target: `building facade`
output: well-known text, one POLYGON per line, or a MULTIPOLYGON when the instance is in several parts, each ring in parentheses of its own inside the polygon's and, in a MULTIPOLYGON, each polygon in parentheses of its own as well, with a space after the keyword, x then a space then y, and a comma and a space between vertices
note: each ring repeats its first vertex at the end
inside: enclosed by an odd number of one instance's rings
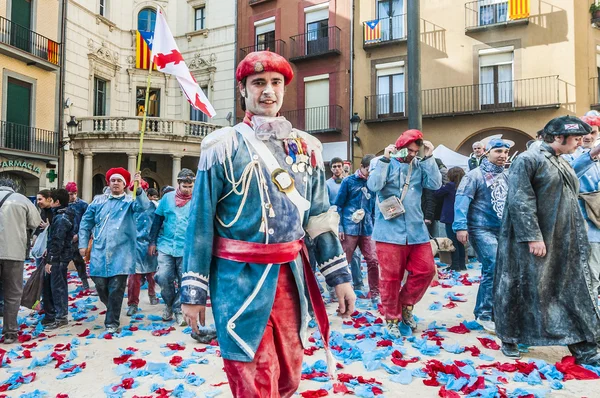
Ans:
MULTIPOLYGON (((336 155, 347 160, 349 150, 350 106, 351 13, 352 1, 316 0, 290 1, 286 0, 252 0, 238 1, 237 26, 237 58, 241 61, 249 52, 267 50, 276 52, 289 60, 293 67, 295 75, 294 80, 287 86, 281 114, 291 121, 294 127, 308 132, 318 137, 324 143, 324 157, 327 161, 336 155)), ((237 106, 237 119, 240 120, 244 114, 239 105, 239 93, 236 92, 237 106)))
POLYGON ((57 170, 59 154, 60 92, 60 83, 63 46, 61 37, 62 23, 63 1, 13 0, 0 0, 0 176, 9 177, 16 181, 20 192, 30 197, 35 196, 38 190, 55 187, 57 183, 57 170))
MULTIPOLYGON (((450 1, 421 1, 420 16, 421 73, 423 128, 424 135, 436 145, 440 144, 469 156, 473 142, 497 133, 516 142, 516 150, 523 151, 526 143, 552 118, 567 114, 580 116, 598 104, 598 59, 600 52, 600 31, 590 23, 589 2, 551 0, 540 2, 521 0, 513 2, 529 8, 529 14, 511 14, 508 0, 483 0, 473 1, 454 0, 450 1)), ((356 0, 355 15, 354 110, 362 119, 354 148, 354 164, 366 153, 379 153, 403 131, 407 129, 407 83, 411 72, 406 70, 407 42, 406 0, 356 0)))
POLYGON ((65 154, 65 181, 78 181, 82 198, 89 200, 103 190, 106 171, 112 167, 126 167, 133 175, 136 165, 148 73, 149 53, 144 37, 151 38, 156 18, 156 5, 161 7, 179 48, 190 70, 215 108, 217 115, 211 120, 189 106, 175 78, 156 71, 152 72, 141 170, 143 177, 155 188, 176 184, 176 175, 183 166, 196 171, 202 137, 221 126, 230 124, 234 111, 233 103, 235 35, 235 0, 164 0, 152 1, 83 0, 70 2, 67 14, 66 80, 65 97, 68 104, 65 121, 73 117, 78 124, 69 134, 70 144, 65 154))

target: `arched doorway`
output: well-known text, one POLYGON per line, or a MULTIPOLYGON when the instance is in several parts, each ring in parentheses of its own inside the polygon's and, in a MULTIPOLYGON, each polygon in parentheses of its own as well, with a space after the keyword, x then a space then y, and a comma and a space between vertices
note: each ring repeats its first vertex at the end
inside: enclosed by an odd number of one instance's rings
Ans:
POLYGON ((103 192, 105 185, 106 187, 105 180, 105 176, 102 174, 95 174, 93 178, 92 184, 93 198, 97 195, 101 195, 103 192))
POLYGON ((511 150, 511 155, 517 151, 522 152, 526 150, 526 143, 535 138, 522 131, 512 128, 500 127, 494 127, 481 130, 472 135, 460 144, 455 151, 468 157, 472 152, 472 145, 477 141, 479 141, 489 136, 501 134, 503 138, 514 141, 515 145, 511 150))
POLYGON ((149 188, 153 188, 160 192, 160 186, 157 181, 150 177, 143 177, 144 180, 149 184, 149 188))
POLYGON ((14 170, 9 171, 0 172, 0 178, 10 178, 16 183, 18 192, 30 198, 34 198, 39 190, 40 186, 39 178, 31 174, 22 171, 14 170))

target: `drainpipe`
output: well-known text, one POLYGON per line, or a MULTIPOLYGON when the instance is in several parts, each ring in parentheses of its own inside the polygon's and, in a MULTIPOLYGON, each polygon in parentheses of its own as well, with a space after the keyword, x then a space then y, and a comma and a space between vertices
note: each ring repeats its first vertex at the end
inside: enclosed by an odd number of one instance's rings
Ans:
MULTIPOLYGON (((352 118, 353 114, 354 100, 354 36, 354 22, 355 4, 354 0, 351 2, 350 25, 350 92, 349 94, 350 96, 348 120, 352 118)), ((349 123, 349 132, 348 136, 349 148, 349 160, 353 166, 354 163, 354 146, 352 129, 352 125, 353 124, 349 123)))
POLYGON ((66 58, 66 40, 67 8, 68 0, 61 0, 60 2, 61 14, 59 43, 61 43, 60 65, 59 72, 59 98, 58 105, 59 109, 58 118, 58 135, 59 139, 57 144, 59 153, 58 166, 58 187, 63 187, 64 171, 64 151, 60 144, 60 142, 64 140, 64 103, 65 81, 64 73, 66 68, 65 64, 66 58))
POLYGON ((234 63, 233 67, 234 93, 234 99, 232 113, 232 119, 230 125, 237 125, 237 109, 238 93, 236 77, 236 70, 238 63, 238 23, 238 5, 239 1, 237 0, 235 2, 235 7, 234 18, 235 22, 234 31, 234 63))

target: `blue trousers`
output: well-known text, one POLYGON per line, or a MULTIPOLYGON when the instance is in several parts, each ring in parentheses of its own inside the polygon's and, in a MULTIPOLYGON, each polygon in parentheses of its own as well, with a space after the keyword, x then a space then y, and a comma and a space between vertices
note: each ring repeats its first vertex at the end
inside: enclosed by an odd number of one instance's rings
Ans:
POLYGON ((451 240, 456 250, 451 254, 452 262, 451 269, 457 271, 466 269, 466 259, 465 246, 457 240, 457 234, 453 231, 452 227, 452 223, 446 223, 445 228, 447 237, 451 240))
POLYGON ((116 275, 109 277, 91 277, 95 285, 99 297, 101 301, 107 308, 105 320, 105 327, 119 327, 120 323, 120 315, 126 287, 128 275, 116 275))
POLYGON ((158 258, 158 267, 154 279, 161 289, 161 295, 167 307, 171 307, 174 313, 181 313, 181 305, 179 291, 181 285, 182 275, 182 263, 183 257, 174 257, 163 253, 159 251, 158 258))
POLYGON ((350 268, 353 282, 353 285, 355 289, 363 286, 363 280, 361 266, 361 258, 360 249, 358 248, 353 252, 352 260, 350 264, 350 268))
POLYGON ((493 291, 494 273, 496 264, 499 230, 494 230, 477 229, 473 230, 469 230, 469 239, 476 253, 478 259, 482 266, 481 274, 482 275, 477 297, 474 313, 475 317, 486 321, 493 320, 493 291))
POLYGON ((44 281, 42 295, 42 303, 45 314, 45 318, 49 321, 57 320, 67 320, 68 312, 68 290, 67 273, 68 263, 66 262, 54 264, 51 268, 51 273, 44 273, 44 281))

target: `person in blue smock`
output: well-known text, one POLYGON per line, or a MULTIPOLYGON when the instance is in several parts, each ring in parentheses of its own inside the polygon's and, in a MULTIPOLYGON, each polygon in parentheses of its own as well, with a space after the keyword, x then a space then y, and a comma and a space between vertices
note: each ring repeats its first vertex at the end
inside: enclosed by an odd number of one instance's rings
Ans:
MULTIPOLYGON (((155 189, 151 189, 146 181, 142 179, 142 188, 145 192, 150 202, 150 207, 144 212, 135 215, 137 233, 136 256, 136 264, 135 273, 129 276, 127 284, 127 303, 128 305, 127 316, 134 316, 138 311, 139 300, 142 281, 145 280, 148 282, 148 292, 149 300, 151 305, 156 305, 160 302, 156 296, 154 274, 157 269, 157 257, 149 253, 150 237, 151 230, 155 216, 155 212, 157 205, 151 200, 151 196, 156 197, 158 193, 155 189)), ((130 185, 130 191, 134 187, 130 185)))
POLYGON ((400 336, 399 324, 400 320, 414 331, 417 326, 413 316, 414 305, 421 300, 434 276, 436 271, 430 240, 421 209, 422 189, 438 190, 442 185, 442 177, 435 159, 432 155, 434 148, 431 142, 423 140, 423 134, 418 130, 410 129, 401 134, 396 143, 386 147, 383 156, 375 159, 371 162, 371 170, 366 186, 377 195, 377 200, 384 208, 385 216, 379 206, 376 209, 375 224, 372 238, 376 243, 376 251, 380 266, 380 292, 388 329, 393 336, 400 336), (424 158, 420 159, 416 157, 422 146, 424 158), (406 284, 400 286, 406 272, 408 273, 406 284), (400 201, 403 205, 405 212, 398 211, 400 201))
POLYGON ((475 317, 487 331, 494 332, 495 328, 493 318, 493 288, 498 242, 505 202, 508 191, 508 172, 505 168, 511 144, 499 138, 492 138, 486 146, 487 157, 484 157, 479 167, 472 170, 463 177, 456 193, 454 212, 454 220, 452 227, 460 243, 465 245, 470 241, 482 266, 482 275, 474 311, 475 317))
POLYGON ((117 333, 120 323, 120 316, 128 275, 135 274, 136 256, 136 241, 137 233, 135 216, 147 210, 151 205, 141 187, 141 176, 139 172, 135 174, 135 179, 138 183, 137 195, 135 200, 125 192, 130 182, 130 173, 122 167, 110 169, 106 175, 106 181, 110 189, 110 194, 98 197, 88 207, 82 218, 79 229, 79 246, 80 254, 84 257, 90 237, 93 237, 90 262, 90 275, 95 285, 100 299, 107 307, 105 326, 108 333, 117 333))
POLYGON ((72 245, 73 257, 73 261, 79 277, 82 283, 82 289, 87 290, 90 288, 88 278, 86 264, 83 257, 80 255, 78 247, 78 233, 81 220, 88 206, 87 202, 78 197, 78 188, 76 182, 70 182, 66 184, 65 188, 69 194, 69 206, 74 212, 75 216, 73 230, 73 241, 72 245))
POLYGON ((177 190, 165 194, 159 203, 155 216, 151 234, 149 251, 152 256, 158 255, 158 267, 155 279, 161 289, 161 295, 165 303, 165 307, 162 314, 163 321, 168 321, 174 318, 181 327, 186 325, 181 312, 181 305, 179 295, 182 279, 182 265, 185 243, 185 235, 189 220, 190 214, 192 194, 196 175, 191 170, 184 168, 178 173, 177 179, 178 185, 177 190))
MULTIPOLYGON (((592 128, 592 132, 582 137, 582 146, 577 148, 583 153, 569 161, 576 172, 579 180, 579 192, 583 194, 587 194, 600 191, 600 163, 589 153, 597 146, 596 142, 599 132, 600 120, 600 116, 585 116, 580 119, 592 128), (587 168, 589 161, 593 161, 593 165, 587 168)), ((592 220, 585 205, 585 201, 580 197, 579 201, 583 216, 587 225, 588 238, 590 245, 590 252, 589 263, 591 272, 592 290, 596 295, 599 293, 600 283, 600 226, 592 220)), ((562 156, 567 159, 566 155, 562 156)))
POLYGON ((261 51, 248 54, 237 67, 236 74, 242 107, 246 112, 244 122, 212 132, 203 140, 186 237, 181 290, 182 311, 188 323, 198 333, 198 322, 204 326, 208 285, 219 343, 230 388, 235 397, 290 397, 295 393, 301 380, 303 345, 307 343, 309 318, 305 287, 308 291, 329 363, 335 367, 328 349, 329 339, 327 313, 307 257, 303 239, 306 233, 313 239, 318 266, 329 286, 334 286, 339 300, 338 313, 347 317, 353 310, 355 298, 345 256, 337 236, 339 219, 338 212, 329 211, 321 143, 311 135, 293 128, 290 122, 279 115, 286 87, 293 78, 292 68, 286 59, 273 52, 261 51))

